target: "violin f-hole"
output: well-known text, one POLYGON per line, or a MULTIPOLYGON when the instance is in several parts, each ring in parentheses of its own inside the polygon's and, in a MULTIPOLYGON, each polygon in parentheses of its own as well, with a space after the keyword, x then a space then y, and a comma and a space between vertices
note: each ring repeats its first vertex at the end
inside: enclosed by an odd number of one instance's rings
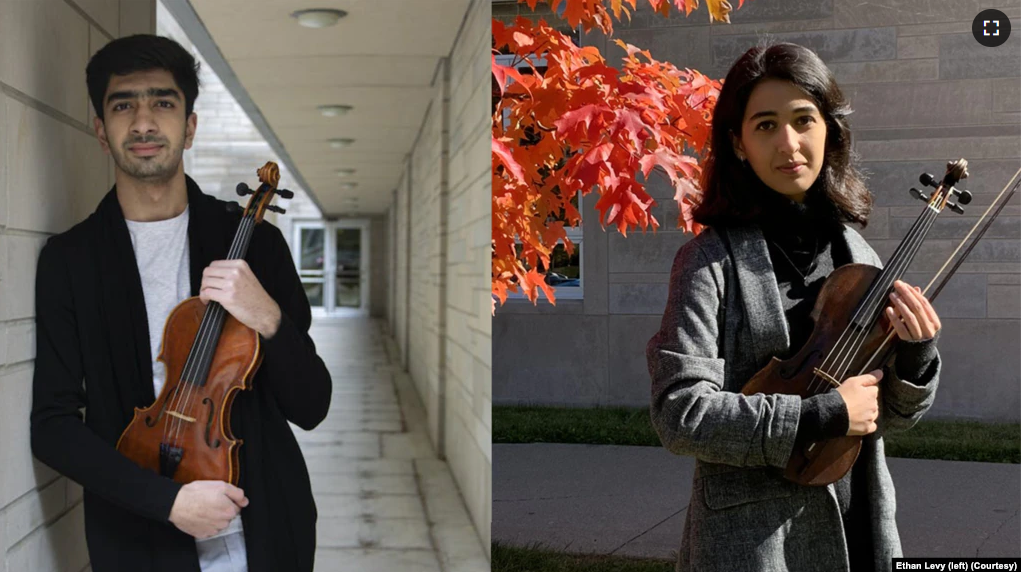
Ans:
POLYGON ((151 416, 146 416, 145 423, 150 428, 154 427, 160 420, 163 416, 166 410, 167 402, 169 398, 169 393, 168 396, 163 402, 157 416, 154 420, 151 416))
POLYGON ((803 368, 806 362, 817 354, 821 354, 821 350, 813 350, 806 355, 798 364, 794 365, 793 364, 785 368, 781 368, 778 373, 781 378, 785 380, 790 380, 803 368))
POLYGON ((214 410, 214 405, 211 399, 207 397, 203 399, 203 404, 208 405, 208 417, 205 432, 205 440, 208 446, 214 449, 218 448, 220 445, 220 439, 211 440, 211 432, 213 423, 215 408, 214 410))

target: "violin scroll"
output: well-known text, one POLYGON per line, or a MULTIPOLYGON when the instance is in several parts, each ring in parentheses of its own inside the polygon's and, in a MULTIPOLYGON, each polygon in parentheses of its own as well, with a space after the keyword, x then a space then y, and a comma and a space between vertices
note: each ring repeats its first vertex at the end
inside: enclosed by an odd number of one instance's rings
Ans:
POLYGON ((244 212, 244 216, 251 215, 257 224, 262 221, 265 209, 282 214, 287 210, 270 204, 276 194, 288 200, 293 197, 293 191, 277 188, 280 176, 279 169, 276 163, 268 162, 257 171, 261 184, 258 189, 253 190, 244 182, 237 184, 236 191, 241 196, 252 195, 244 212))
POLYGON ((914 198, 925 201, 939 213, 946 207, 959 214, 963 214, 964 210, 958 205, 965 205, 971 203, 972 197, 970 191, 957 189, 953 186, 968 176, 967 160, 963 159, 947 163, 947 170, 942 180, 938 181, 931 173, 923 173, 919 178, 921 184, 936 189, 930 196, 915 188, 911 188, 910 192, 914 198), (951 196, 957 196, 957 203, 949 202, 951 196))

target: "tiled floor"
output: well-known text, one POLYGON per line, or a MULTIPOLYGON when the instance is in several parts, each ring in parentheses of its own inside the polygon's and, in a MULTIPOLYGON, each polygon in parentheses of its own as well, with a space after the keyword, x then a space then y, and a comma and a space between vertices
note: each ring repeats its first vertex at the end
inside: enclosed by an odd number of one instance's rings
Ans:
POLYGON ((332 374, 334 389, 328 418, 311 433, 294 428, 310 471, 319 514, 316 565, 316 572, 376 571, 447 572, 489 572, 490 566, 446 463, 436 458, 426 433, 424 412, 407 373, 401 371, 396 346, 383 333, 380 321, 354 318, 315 320, 310 331, 319 353, 332 374))

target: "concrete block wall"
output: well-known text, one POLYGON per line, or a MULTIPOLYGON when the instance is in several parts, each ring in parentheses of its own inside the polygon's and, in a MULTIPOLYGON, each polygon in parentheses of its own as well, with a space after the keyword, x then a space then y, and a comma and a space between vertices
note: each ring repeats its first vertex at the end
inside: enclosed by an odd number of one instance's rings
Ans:
POLYGON ((370 253, 369 272, 370 288, 368 304, 370 316, 375 317, 381 317, 385 315, 388 288, 387 284, 389 260, 387 257, 389 234, 387 215, 376 215, 369 218, 370 253))
POLYGON ((442 376, 442 340, 444 333, 442 321, 442 303, 446 231, 443 214, 448 195, 442 166, 446 158, 447 133, 444 120, 447 59, 443 59, 435 70, 430 98, 425 117, 408 162, 412 192, 412 214, 409 228, 412 238, 410 246, 409 364, 408 369, 426 409, 431 440, 442 454, 441 425, 444 417, 440 413, 440 401, 443 397, 442 376))
POLYGON ((487 551, 490 546, 492 459, 491 384, 492 380, 491 287, 491 126, 489 115, 491 80, 489 49, 491 42, 491 13, 489 1, 475 1, 468 14, 459 39, 451 55, 449 78, 449 156, 447 161, 449 198, 446 271, 447 275, 445 368, 445 453, 487 551))
POLYGON ((92 112, 85 84, 85 67, 90 56, 112 38, 155 31, 155 0, 120 2, 113 0, 0 0, 0 129, 0 436, 0 570, 13 572, 90 571, 83 527, 82 488, 32 458, 29 442, 29 413, 35 353, 34 297, 35 269, 39 251, 49 236, 62 232, 92 212, 113 183, 112 163, 102 151, 91 129, 92 112))
POLYGON ((488 107, 490 84, 489 50, 491 13, 489 0, 472 0, 452 51, 440 64, 434 78, 430 104, 414 146, 407 161, 388 218, 396 222, 390 229, 394 281, 389 286, 388 323, 427 412, 430 437, 438 455, 447 460, 486 551, 490 546, 492 460, 491 449, 491 333, 489 268, 491 252, 490 129, 488 107))
POLYGON ((391 330, 400 351, 401 364, 407 371, 409 362, 408 317, 408 298, 410 283, 409 269, 411 236, 410 224, 411 191, 408 171, 405 167, 396 190, 395 201, 391 208, 396 224, 392 230, 394 238, 395 252, 393 257, 396 261, 396 270, 393 281, 394 287, 393 326, 391 330))
POLYGON ((396 303, 397 297, 398 241, 403 235, 398 229, 396 216, 398 201, 398 192, 396 188, 392 193, 391 207, 387 209, 386 216, 387 225, 386 230, 387 234, 386 245, 387 274, 390 278, 386 284, 386 299, 384 305, 384 311, 386 319, 387 331, 393 338, 398 339, 396 326, 397 314, 396 303))
MULTIPOLYGON (((1015 20, 1021 16, 1021 0, 984 3, 942 0, 920 3, 897 0, 863 10, 854 0, 815 0, 793 3, 780 0, 754 0, 731 14, 732 24, 709 25, 704 5, 687 18, 674 12, 670 19, 649 12, 645 2, 629 23, 615 23, 615 37, 651 51, 653 57, 722 78, 735 59, 764 36, 814 48, 831 69, 855 111, 851 118, 855 144, 876 203, 868 227, 860 231, 884 260, 891 255, 923 207, 907 193, 923 171, 942 176, 947 160, 968 158, 971 176, 960 185, 976 195, 963 216, 947 211, 941 214, 904 279, 923 288, 1021 164, 1021 35, 997 49, 983 48, 972 38, 971 22, 981 9, 998 8, 1015 20)), ((658 233, 621 235, 592 224, 584 226, 584 300, 562 300, 554 307, 513 300, 498 310, 494 323, 494 397, 499 404, 538 403, 578 406, 607 405, 648 406, 649 385, 644 346, 658 328, 666 300, 670 266, 677 249, 691 237, 674 228, 678 212, 672 190, 655 176, 647 189, 659 204, 653 212, 663 226, 658 233)), ((945 365, 939 394, 930 417, 1018 421, 1021 399, 1021 199, 1015 196, 934 303, 944 327, 939 346, 945 365)), ((582 45, 596 45, 616 68, 624 52, 597 32, 582 36, 582 45)), ((507 21, 530 12, 525 5, 495 4, 494 15, 507 21)), ((594 193, 584 199, 584 214, 595 221, 594 193)))

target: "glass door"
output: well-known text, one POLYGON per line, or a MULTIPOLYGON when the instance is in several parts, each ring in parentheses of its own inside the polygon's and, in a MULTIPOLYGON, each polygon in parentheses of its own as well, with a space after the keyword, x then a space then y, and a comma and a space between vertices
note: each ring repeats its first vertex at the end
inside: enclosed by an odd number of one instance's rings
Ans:
POLYGON ((336 255, 335 278, 335 306, 346 308, 362 308, 361 238, 362 233, 360 228, 335 228, 336 255))
POLYGON ((368 277, 369 247, 368 220, 344 219, 327 223, 330 230, 330 253, 331 296, 329 310, 332 315, 367 315, 369 306, 369 282, 368 277))
POLYGON ((369 247, 368 220, 345 219, 334 221, 295 222, 294 233, 296 248, 294 254, 301 279, 314 316, 368 315, 369 302, 369 275, 368 271, 369 247))
POLYGON ((327 237, 323 223, 297 223, 295 226, 296 264, 306 295, 313 310, 323 309, 326 301, 326 282, 325 278, 326 266, 326 248, 325 241, 327 237))

